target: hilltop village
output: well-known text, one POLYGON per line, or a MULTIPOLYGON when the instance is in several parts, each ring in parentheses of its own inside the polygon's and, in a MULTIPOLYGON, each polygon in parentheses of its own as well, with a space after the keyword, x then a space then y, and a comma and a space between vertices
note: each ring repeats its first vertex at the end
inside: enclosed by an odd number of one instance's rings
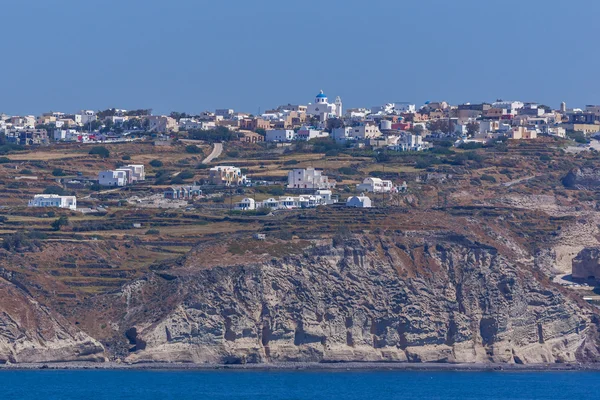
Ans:
MULTIPOLYGON (((475 148, 509 140, 534 140, 545 137, 570 138, 581 144, 600 130, 600 106, 589 105, 582 109, 568 109, 564 102, 556 110, 541 104, 499 100, 491 103, 451 105, 445 102, 428 102, 420 107, 406 102, 363 108, 344 109, 339 95, 332 103, 324 92, 320 91, 312 102, 305 105, 281 105, 258 116, 229 109, 202 112, 197 115, 175 112, 168 115, 152 115, 150 110, 107 109, 103 111, 82 110, 74 114, 50 112, 37 116, 16 116, 0 115, 0 141, 4 152, 18 152, 29 148, 46 149, 76 145, 126 144, 152 141, 156 147, 172 146, 174 142, 188 143, 184 150, 191 154, 202 153, 202 146, 197 143, 214 144, 214 149, 201 163, 202 168, 222 158, 223 143, 247 143, 286 153, 312 144, 323 148, 326 156, 338 155, 342 151, 371 152, 379 159, 389 157, 394 153, 439 152, 440 148, 475 148)), ((332 193, 340 177, 331 179, 313 166, 269 173, 270 177, 248 176, 246 167, 231 165, 215 165, 208 170, 209 175, 188 185, 173 185, 163 190, 165 200, 193 200, 221 188, 263 186, 277 186, 301 196, 283 196, 260 199, 245 197, 229 207, 238 211, 275 210, 312 207, 340 203, 340 196, 332 193)), ((78 170, 73 180, 62 178, 67 175, 61 168, 53 169, 52 174, 63 189, 72 186, 97 189, 120 188, 145 182, 145 165, 118 163, 114 169, 95 171, 91 177, 78 170)), ((371 207, 372 202, 368 194, 406 192, 407 182, 382 179, 372 171, 354 186, 343 185, 344 192, 356 194, 341 200, 352 206, 371 207)), ((77 198, 56 193, 38 193, 27 203, 32 207, 58 207, 76 210, 77 198)), ((190 170, 170 176, 156 176, 156 183, 176 183, 191 179, 190 170)), ((90 147, 89 155, 107 156, 110 152, 103 146, 90 147)), ((238 164, 247 162, 237 149, 226 154, 238 164)), ((24 166, 20 179, 35 179, 26 173, 30 170, 24 166)), ((150 161, 156 169, 164 162, 159 158, 150 161)), ((2 163, 11 164, 12 159, 4 157, 2 163)), ((169 208, 168 201, 156 203, 169 208)), ((287 166, 293 166, 294 160, 288 160, 287 166)), ((15 171, 19 171, 19 165, 14 165, 15 171)))
POLYGON ((569 108, 564 102, 555 107, 529 102, 498 100, 487 103, 393 102, 366 108, 345 108, 342 99, 319 90, 309 103, 280 105, 257 115, 226 109, 193 113, 179 111, 157 116, 147 109, 127 110, 116 108, 17 116, 0 114, 0 295, 12 301, 0 304, 0 356, 0 363, 76 361, 233 363, 374 361, 423 362, 571 363, 600 361, 598 313, 600 269, 600 169, 599 158, 600 106, 569 108))

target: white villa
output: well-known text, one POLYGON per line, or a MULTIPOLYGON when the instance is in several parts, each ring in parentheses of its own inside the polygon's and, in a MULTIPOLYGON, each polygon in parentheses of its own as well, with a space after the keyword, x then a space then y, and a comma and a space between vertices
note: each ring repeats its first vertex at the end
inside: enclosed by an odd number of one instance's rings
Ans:
POLYGON ((375 193, 390 193, 395 189, 392 181, 388 180, 383 180, 379 178, 371 177, 367 177, 369 178, 365 178, 362 184, 357 185, 357 190, 364 192, 375 193))
POLYGON ((76 206, 77 202, 75 196, 61 196, 53 194, 42 194, 38 195, 35 195, 33 199, 28 202, 28 207, 48 207, 67 208, 72 210, 76 210, 76 206))
POLYGON ((106 171, 100 171, 98 175, 98 180, 100 185, 104 186, 119 187, 125 186, 128 182, 128 171, 122 170, 108 170, 106 171))
POLYGON ((129 165, 121 167, 115 170, 100 171, 98 175, 98 180, 100 185, 105 186, 121 187, 139 181, 145 180, 145 172, 144 165, 129 165))
POLYGON ((316 170, 313 168, 309 168, 305 169, 294 169, 288 173, 288 189, 330 189, 335 187, 335 182, 329 182, 328 177, 323 175, 321 170, 316 170))

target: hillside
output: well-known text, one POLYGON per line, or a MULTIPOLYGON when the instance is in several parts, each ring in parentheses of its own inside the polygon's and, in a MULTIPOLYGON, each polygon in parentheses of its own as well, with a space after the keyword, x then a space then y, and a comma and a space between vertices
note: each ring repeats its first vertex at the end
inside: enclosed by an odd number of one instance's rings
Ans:
MULTIPOLYGON (((597 290, 595 281, 575 286, 570 280, 571 262, 585 248, 600 247, 596 156, 592 151, 573 154, 563 151, 564 143, 546 139, 466 151, 460 149, 379 159, 345 150, 334 156, 299 148, 283 150, 242 143, 227 143, 220 163, 243 166, 256 180, 284 176, 290 168, 314 165, 338 180, 337 194, 343 198, 355 193, 354 185, 366 176, 382 176, 409 185, 406 193, 375 196, 373 209, 349 209, 340 205, 256 215, 229 212, 229 205, 245 196, 265 198, 280 186, 243 188, 239 191, 210 189, 207 196, 178 208, 148 206, 135 200, 160 193, 171 181, 159 182, 162 169, 171 176, 203 159, 185 153, 181 144, 157 150, 148 143, 110 147, 110 159, 87 157, 80 148, 22 152, 11 156, 40 179, 23 180, 12 163, 1 169, 4 207, 0 212, 0 268, 0 362, 101 361, 149 362, 246 363, 375 361, 477 363, 490 362, 519 364, 597 362, 600 345, 598 309, 594 304, 597 290), (115 191, 99 192, 89 187, 71 188, 86 207, 101 207, 102 212, 87 214, 70 211, 25 208, 22 202, 57 181, 41 173, 62 164, 72 172, 80 168, 85 174, 114 164, 126 154, 139 163, 163 156, 164 166, 150 169, 146 183, 115 191), (60 215, 68 218, 68 224, 56 231, 51 225, 60 215), (266 241, 253 239, 254 233, 265 233, 266 241)), ((207 170, 200 166, 187 181, 206 179, 207 170)))

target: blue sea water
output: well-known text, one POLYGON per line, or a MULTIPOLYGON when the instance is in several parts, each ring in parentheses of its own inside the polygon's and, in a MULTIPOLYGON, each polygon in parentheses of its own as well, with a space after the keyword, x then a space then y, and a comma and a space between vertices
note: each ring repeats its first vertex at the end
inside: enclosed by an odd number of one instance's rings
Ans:
POLYGON ((36 400, 107 399, 116 400, 120 399, 135 400, 173 399, 300 400, 340 399, 349 400, 367 399, 372 400, 401 399, 496 400, 500 399, 535 400, 548 399, 555 400, 600 399, 600 372, 471 372, 345 371, 310 372, 288 371, 134 371, 45 370, 41 371, 0 371, 0 399, 36 400))

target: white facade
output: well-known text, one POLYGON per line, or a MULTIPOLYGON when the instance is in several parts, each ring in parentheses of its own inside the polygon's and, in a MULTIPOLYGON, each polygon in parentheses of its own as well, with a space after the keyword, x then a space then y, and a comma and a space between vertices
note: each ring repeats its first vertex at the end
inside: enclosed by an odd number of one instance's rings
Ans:
POLYGON ((369 197, 361 195, 362 196, 357 196, 349 197, 346 202, 346 206, 348 207, 363 208, 371 208, 372 205, 371 200, 369 197))
POLYGON ((119 168, 119 170, 130 170, 131 172, 131 181, 133 182, 140 181, 144 181, 145 179, 145 168, 143 164, 132 164, 119 168))
POLYGON ((257 209, 255 200, 251 198, 244 198, 243 200, 236 205, 235 210, 244 211, 255 210, 257 209))
POLYGON ((311 128, 313 127, 302 127, 296 134, 295 138, 299 140, 307 141, 318 138, 328 137, 330 133, 315 129, 311 128))
POLYGON ((190 130, 194 129, 203 130, 210 130, 216 128, 216 123, 213 121, 198 121, 194 119, 188 118, 182 118, 178 124, 180 129, 185 130, 190 130))
POLYGON ((80 135, 80 133, 74 130, 70 129, 55 129, 53 133, 54 139, 56 141, 77 141, 80 135))
POLYGON ((92 110, 82 110, 76 115, 75 116, 75 122, 84 125, 97 120, 96 112, 92 110))
POLYGON ((336 128, 332 130, 331 136, 334 140, 339 141, 343 141, 350 140, 354 139, 353 134, 352 136, 353 128, 351 127, 342 127, 340 128, 336 128))
POLYGON ((99 184, 103 186, 120 187, 127 185, 128 176, 127 171, 122 170, 118 171, 107 170, 109 171, 103 171, 99 172, 98 176, 99 184))
POLYGON ((61 196, 53 194, 42 194, 38 195, 35 195, 33 199, 28 202, 28 207, 50 207, 67 208, 72 210, 76 210, 76 206, 77 204, 75 196, 61 196))
POLYGON ((312 195, 290 196, 282 196, 277 199, 273 198, 270 198, 261 202, 252 203, 255 200, 247 198, 242 200, 236 207, 237 210, 250 210, 264 208, 269 208, 273 210, 287 210, 301 208, 311 208, 323 205, 330 205, 337 202, 337 198, 333 198, 331 190, 318 190, 312 195))
POLYGON ((519 101, 499 101, 492 103, 492 108, 504 109, 511 110, 516 110, 520 109, 524 107, 524 103, 519 101))
POLYGON ((322 175, 322 171, 311 168, 305 169, 294 169, 288 173, 288 188, 293 189, 295 188, 300 189, 330 189, 335 187, 335 182, 330 182, 327 176, 322 175))
POLYGON ((296 134, 294 130, 287 130, 281 129, 279 130, 267 130, 266 133, 265 141, 270 142, 288 142, 293 140, 296 138, 296 134))
POLYGON ((398 102, 394 103, 388 103, 384 105, 380 106, 372 107, 370 112, 373 114, 386 115, 397 115, 405 113, 416 113, 416 106, 417 105, 403 102, 398 102))
POLYGON ((365 178, 362 184, 357 185, 357 190, 360 191, 374 193, 389 193, 394 190, 394 186, 392 181, 388 180, 383 180, 379 178, 371 177, 367 177, 369 178, 365 178))
POLYGON ((335 103, 328 103, 328 99, 321 89, 319 94, 316 96, 314 104, 308 104, 306 114, 313 116, 318 117, 322 120, 325 120, 329 118, 341 118, 343 114, 342 113, 342 102, 340 97, 337 97, 335 103))
POLYGON ((234 113, 234 110, 232 109, 216 109, 215 111, 215 115, 218 116, 220 116, 226 119, 228 119, 232 117, 234 113))

